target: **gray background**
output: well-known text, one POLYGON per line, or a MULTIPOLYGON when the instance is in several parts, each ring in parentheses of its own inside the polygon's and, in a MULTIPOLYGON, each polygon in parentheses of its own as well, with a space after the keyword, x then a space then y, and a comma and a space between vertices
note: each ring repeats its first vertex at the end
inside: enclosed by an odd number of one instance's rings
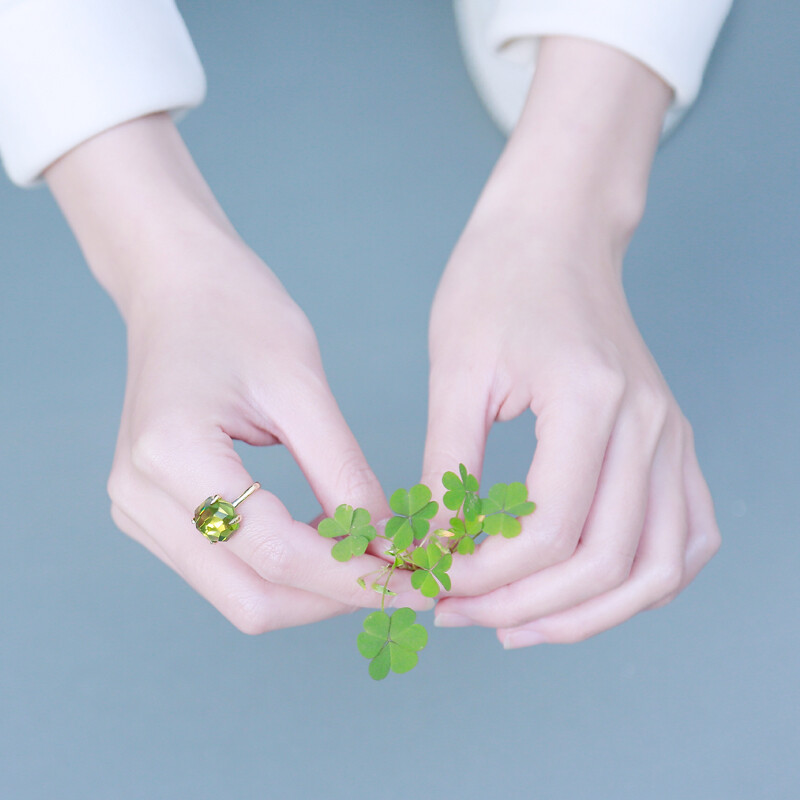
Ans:
MULTIPOLYGON (((415 672, 373 684, 353 644, 361 615, 254 638, 239 634, 157 560, 116 531, 109 517, 105 487, 124 388, 124 330, 111 303, 94 283, 46 190, 26 192, 0 182, 3 312, 0 318, 3 523, 0 565, 0 796, 7 798, 410 797, 414 770, 420 771, 424 796, 583 798, 795 798, 800 796, 798 569, 800 330, 798 98, 800 6, 787 2, 738 3, 719 43, 700 102, 657 158, 647 214, 626 261, 626 287, 642 331, 696 431, 700 459, 712 488, 725 541, 719 555, 677 602, 582 644, 503 652, 489 630, 436 630, 415 672)), ((504 141, 479 106, 461 62, 448 3, 360 0, 253 3, 242 2, 182 4, 210 80, 208 103, 186 119, 182 130, 213 188, 243 235, 279 274, 317 328, 332 385, 372 464, 388 489, 417 477, 424 438, 427 310, 441 268, 504 141), (337 311, 345 304, 359 310, 344 322, 337 311)), ((534 444, 531 416, 495 428, 489 450, 486 479, 512 479, 524 473, 534 444)), ((317 512, 310 494, 284 452, 246 451, 246 462, 304 519, 317 512)))

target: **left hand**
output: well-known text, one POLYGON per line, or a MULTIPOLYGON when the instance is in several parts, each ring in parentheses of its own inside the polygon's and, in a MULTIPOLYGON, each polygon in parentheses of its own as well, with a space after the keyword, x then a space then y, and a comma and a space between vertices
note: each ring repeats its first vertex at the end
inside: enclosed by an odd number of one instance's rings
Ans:
POLYGON ((522 535, 510 540, 487 539, 472 556, 456 556, 451 571, 455 593, 438 604, 435 623, 442 626, 479 625, 494 627, 505 647, 520 647, 541 642, 576 642, 676 597, 714 554, 720 541, 710 494, 697 462, 691 430, 638 331, 626 301, 621 279, 623 254, 643 208, 648 173, 669 93, 657 76, 619 52, 587 42, 552 40, 543 45, 527 109, 447 266, 434 303, 430 331, 430 407, 423 480, 431 487, 440 485, 441 474, 461 462, 479 476, 488 431, 494 421, 514 418, 530 407, 536 417, 537 448, 526 480, 530 496, 538 510, 522 520, 522 535))
POLYGON ((466 233, 446 271, 434 307, 431 326, 431 398, 425 470, 428 485, 437 486, 443 473, 461 461, 479 475, 490 423, 514 418, 530 407, 536 416, 537 447, 526 485, 538 509, 523 521, 522 535, 512 540, 487 539, 472 556, 457 556, 451 571, 455 593, 472 596, 444 598, 437 607, 437 624, 478 624, 497 628, 502 643, 519 647, 536 641, 569 642, 583 639, 624 621, 637 612, 670 600, 694 578, 718 547, 719 539, 710 496, 695 455, 691 429, 635 326, 618 275, 598 258, 556 252, 537 241, 511 247, 508 219, 500 232, 466 233))

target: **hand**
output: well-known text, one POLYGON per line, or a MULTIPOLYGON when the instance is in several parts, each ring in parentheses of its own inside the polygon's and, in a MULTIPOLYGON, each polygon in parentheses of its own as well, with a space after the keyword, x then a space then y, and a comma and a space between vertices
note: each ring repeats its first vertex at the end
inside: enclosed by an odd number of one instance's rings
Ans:
MULTIPOLYGON (((495 420, 509 420, 530 408, 536 416, 536 450, 527 480, 529 496, 539 506, 515 540, 486 540, 472 557, 456 557, 451 573, 457 595, 442 600, 436 609, 438 626, 477 625, 494 627, 507 648, 544 642, 576 642, 620 623, 640 611, 668 602, 694 578, 720 545, 711 497, 696 460, 692 432, 634 324, 621 283, 622 256, 644 202, 643 163, 652 156, 667 95, 650 86, 657 78, 626 57, 597 45, 564 42, 543 48, 529 106, 445 271, 430 318, 430 413, 424 472, 431 484, 460 461, 479 475, 488 429, 495 420), (638 128, 626 119, 621 137, 608 136, 607 127, 583 118, 593 110, 564 108, 571 95, 565 70, 575 69, 588 45, 593 75, 605 68, 627 76, 644 99, 630 104, 640 116, 638 128), (560 106, 551 139, 548 122, 554 102, 560 106), (553 74, 562 84, 562 93, 551 94, 553 74), (603 140, 579 141, 600 131, 603 140), (564 70, 554 69, 563 54, 564 70), (584 124, 572 125, 576 113, 584 124)), ((612 92, 615 81, 599 81, 612 92)))
MULTIPOLYGON (((310 526, 294 520, 277 497, 260 489, 241 506, 242 527, 225 543, 211 545, 192 525, 193 510, 206 497, 216 493, 231 501, 254 482, 231 445, 234 438, 256 445, 285 444, 297 460, 327 515, 343 501, 368 508, 376 519, 390 515, 383 492, 340 412, 325 378, 315 337, 307 319, 266 266, 239 240, 198 184, 190 202, 173 194, 177 179, 158 192, 148 183, 166 180, 178 169, 199 180, 169 120, 149 117, 112 131, 86 144, 51 169, 47 178, 77 233, 94 271, 111 292, 128 324, 128 382, 114 462, 108 484, 114 520, 121 529, 156 554, 243 631, 253 633, 315 621, 360 606, 380 606, 380 595, 357 587, 357 577, 386 563, 370 554, 341 565, 330 558, 330 545, 310 526), (98 214, 113 208, 113 218, 98 226, 98 214), (148 169, 156 153, 164 156, 157 169, 148 169), (97 183, 87 178, 98 172, 107 178, 97 183), (114 191, 115 203, 102 195, 114 191)), ((391 598, 396 603, 425 607, 416 592, 391 598)), ((412 592, 406 576, 398 575, 393 590, 412 592)))

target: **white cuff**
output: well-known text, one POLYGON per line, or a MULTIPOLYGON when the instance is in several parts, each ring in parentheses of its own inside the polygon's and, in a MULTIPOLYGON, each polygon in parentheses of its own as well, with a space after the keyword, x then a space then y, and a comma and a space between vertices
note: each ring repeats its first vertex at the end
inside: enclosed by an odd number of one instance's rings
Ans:
POLYGON ((562 0, 456 0, 461 35, 470 68, 481 95, 498 124, 508 132, 515 125, 524 104, 525 96, 535 65, 539 38, 548 35, 574 36, 608 44, 636 58, 660 76, 675 91, 674 100, 665 120, 665 131, 673 128, 698 95, 705 66, 733 0, 562 0))
POLYGON ((109 128, 148 113, 189 108, 203 102, 206 86, 204 72, 187 30, 172 0, 0 0, 0 155, 11 180, 22 187, 37 182, 45 168, 80 143, 109 128))

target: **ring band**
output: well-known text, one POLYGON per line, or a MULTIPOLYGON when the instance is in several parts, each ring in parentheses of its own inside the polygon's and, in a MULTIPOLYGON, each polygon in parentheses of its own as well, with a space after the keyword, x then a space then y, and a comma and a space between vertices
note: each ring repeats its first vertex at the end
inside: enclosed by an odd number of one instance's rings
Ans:
POLYGON ((260 483, 255 482, 235 500, 231 502, 224 500, 217 494, 209 497, 200 505, 196 508, 192 522, 201 533, 212 543, 228 540, 239 527, 241 520, 241 516, 236 514, 235 508, 260 487, 260 483))

